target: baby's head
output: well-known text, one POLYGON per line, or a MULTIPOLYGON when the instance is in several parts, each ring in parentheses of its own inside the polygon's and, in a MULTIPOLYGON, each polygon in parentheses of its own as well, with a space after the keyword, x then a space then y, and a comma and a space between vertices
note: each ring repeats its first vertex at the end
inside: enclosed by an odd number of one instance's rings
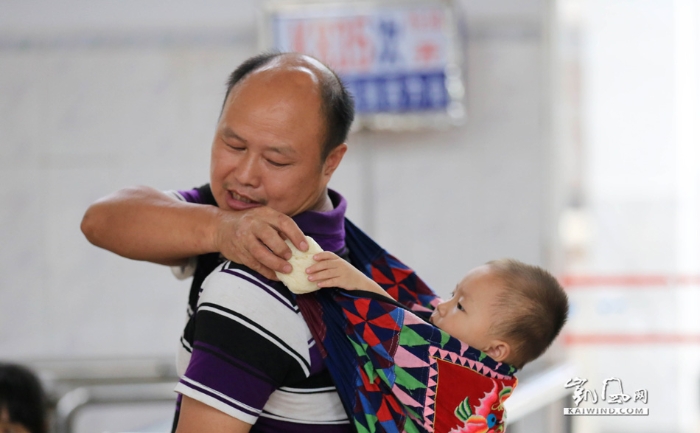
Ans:
POLYGON ((457 286, 452 297, 438 305, 431 318, 432 323, 454 337, 486 353, 493 359, 513 365, 519 368, 543 354, 558 334, 566 321, 568 312, 568 296, 554 277, 541 268, 510 259, 502 259, 493 261, 471 270, 457 286))

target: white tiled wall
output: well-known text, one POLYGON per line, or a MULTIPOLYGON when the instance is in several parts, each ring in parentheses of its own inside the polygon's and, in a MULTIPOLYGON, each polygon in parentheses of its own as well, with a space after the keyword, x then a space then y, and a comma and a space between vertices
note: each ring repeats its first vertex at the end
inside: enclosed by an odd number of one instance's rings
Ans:
MULTIPOLYGON (((0 242, 2 246, 0 288, 0 357, 34 358, 45 357, 169 354, 174 348, 182 324, 186 284, 175 281, 164 268, 126 260, 90 246, 78 230, 82 213, 92 201, 125 185, 144 184, 160 188, 188 188, 208 181, 208 151, 228 72, 256 50, 252 36, 233 43, 224 38, 196 38, 172 44, 138 32, 132 37, 97 38, 87 29, 81 34, 46 45, 39 36, 26 35, 24 44, 6 36, 0 55, 0 173, 2 206, 0 210, 0 242), (138 38, 151 41, 142 47, 138 38)), ((413 134, 365 133, 351 137, 350 150, 332 185, 349 197, 351 217, 371 231, 390 250, 418 269, 440 292, 446 294, 470 267, 506 255, 541 264, 544 163, 540 157, 545 150, 541 123, 539 73, 542 61, 538 38, 491 38, 483 33, 466 44, 469 121, 463 126, 449 131, 413 134), (367 186, 360 179, 370 169, 373 181, 367 186), (373 191, 374 205, 366 198, 367 187, 373 191)))
MULTIPOLYGON (((7 15, 0 14, 0 299, 0 359, 24 359, 129 356, 173 356, 183 324, 188 283, 175 281, 167 268, 127 260, 91 246, 78 228, 85 208, 96 199, 125 186, 143 184, 163 189, 192 187, 208 182, 209 146, 224 93, 224 81, 235 66, 256 51, 252 2, 208 1, 199 8, 176 2, 159 10, 139 2, 106 2, 107 14, 95 10, 96 6, 68 0, 61 8, 50 2, 0 2, 7 15), (82 21, 74 17, 84 11, 82 21)), ((541 74, 544 60, 539 23, 539 2, 493 2, 492 9, 472 0, 461 3, 468 13, 464 48, 468 119, 464 126, 441 132, 399 133, 358 133, 350 137, 350 149, 331 184, 349 199, 349 216, 389 250, 415 268, 439 293, 446 295, 470 268, 496 257, 509 256, 537 264, 545 264, 547 176, 544 91, 541 74), (508 23, 493 30, 489 23, 508 23)), ((87 417, 85 431, 103 428, 87 417)))
POLYGON ((575 271, 595 276, 663 277, 668 283, 589 284, 571 288, 572 312, 569 333, 598 337, 597 341, 572 345, 569 355, 582 375, 598 390, 603 379, 620 376, 628 394, 636 389, 649 389, 649 417, 577 417, 574 424, 580 433, 649 431, 696 432, 700 427, 698 412, 700 365, 698 305, 700 265, 700 237, 698 231, 700 144, 697 126, 700 120, 700 77, 697 73, 700 57, 700 2, 653 0, 637 2, 596 0, 583 2, 561 1, 580 6, 579 40, 581 75, 583 197, 591 221, 591 235, 585 257, 575 271), (609 336, 619 336, 616 344, 603 341, 609 336))
POLYGON ((185 285, 174 280, 167 269, 125 260, 90 246, 78 229, 85 207, 104 194, 130 184, 146 184, 161 188, 186 188, 204 183, 208 175, 208 149, 222 94, 222 85, 229 70, 254 50, 250 47, 187 49, 93 48, 68 47, 61 49, 8 49, 0 53, 0 83, 11 97, 0 99, 2 142, 2 254, 0 352, 5 357, 38 357, 170 353, 174 346, 184 312, 185 285))
MULTIPOLYGON (((208 176, 209 146, 224 90, 223 84, 232 67, 254 52, 253 46, 149 47, 116 46, 81 47, 68 45, 61 48, 0 49, 0 200, 4 203, 0 208, 0 359, 14 358, 24 360, 48 358, 173 356, 185 317, 187 283, 175 281, 167 268, 124 259, 91 246, 78 230, 86 206, 101 196, 127 185, 144 184, 162 188, 187 188, 205 183, 208 176)), ((76 419, 77 432, 138 428, 172 416, 172 404, 159 405, 162 409, 148 412, 149 405, 125 413, 123 408, 81 412, 76 419)))

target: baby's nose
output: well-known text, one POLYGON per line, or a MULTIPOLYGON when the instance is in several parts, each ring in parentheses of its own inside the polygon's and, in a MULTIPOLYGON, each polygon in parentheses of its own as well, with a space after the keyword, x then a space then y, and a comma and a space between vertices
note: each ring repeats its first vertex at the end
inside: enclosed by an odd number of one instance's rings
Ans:
POLYGON ((442 302, 437 305, 436 309, 439 315, 443 316, 445 313, 447 306, 446 307, 446 302, 442 302))

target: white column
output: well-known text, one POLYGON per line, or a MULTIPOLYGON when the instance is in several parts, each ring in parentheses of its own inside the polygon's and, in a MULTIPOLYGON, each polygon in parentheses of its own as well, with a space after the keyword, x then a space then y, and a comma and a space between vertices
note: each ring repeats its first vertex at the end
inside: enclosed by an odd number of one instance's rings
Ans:
MULTIPOLYGON (((698 128, 700 115, 700 0, 675 0, 674 9, 674 61, 675 65, 674 114, 674 134, 677 162, 676 182, 676 270, 679 275, 700 275, 700 136, 698 128)), ((679 354, 678 383, 679 395, 683 397, 685 410, 678 412, 681 431, 696 432, 700 425, 700 416, 697 411, 689 408, 697 408, 700 403, 700 392, 698 379, 700 375, 700 352, 693 348, 683 348, 679 354)), ((700 303, 700 287, 683 285, 678 292, 678 332, 686 334, 696 334, 700 332, 700 321, 698 317, 697 307, 700 303)))

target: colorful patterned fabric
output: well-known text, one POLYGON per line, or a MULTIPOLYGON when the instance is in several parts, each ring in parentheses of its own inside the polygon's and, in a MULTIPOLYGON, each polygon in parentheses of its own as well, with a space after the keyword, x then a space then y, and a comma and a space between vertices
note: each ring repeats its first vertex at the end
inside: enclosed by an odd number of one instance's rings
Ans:
POLYGON ((383 432, 488 433, 505 431, 503 402, 508 398, 517 382, 512 366, 494 361, 484 353, 461 342, 426 321, 439 300, 434 292, 409 268, 381 248, 351 222, 346 220, 346 241, 352 263, 384 288, 397 302, 369 292, 350 292, 337 289, 324 290, 297 297, 297 302, 315 338, 338 389, 342 401, 358 432, 365 433, 383 432))

